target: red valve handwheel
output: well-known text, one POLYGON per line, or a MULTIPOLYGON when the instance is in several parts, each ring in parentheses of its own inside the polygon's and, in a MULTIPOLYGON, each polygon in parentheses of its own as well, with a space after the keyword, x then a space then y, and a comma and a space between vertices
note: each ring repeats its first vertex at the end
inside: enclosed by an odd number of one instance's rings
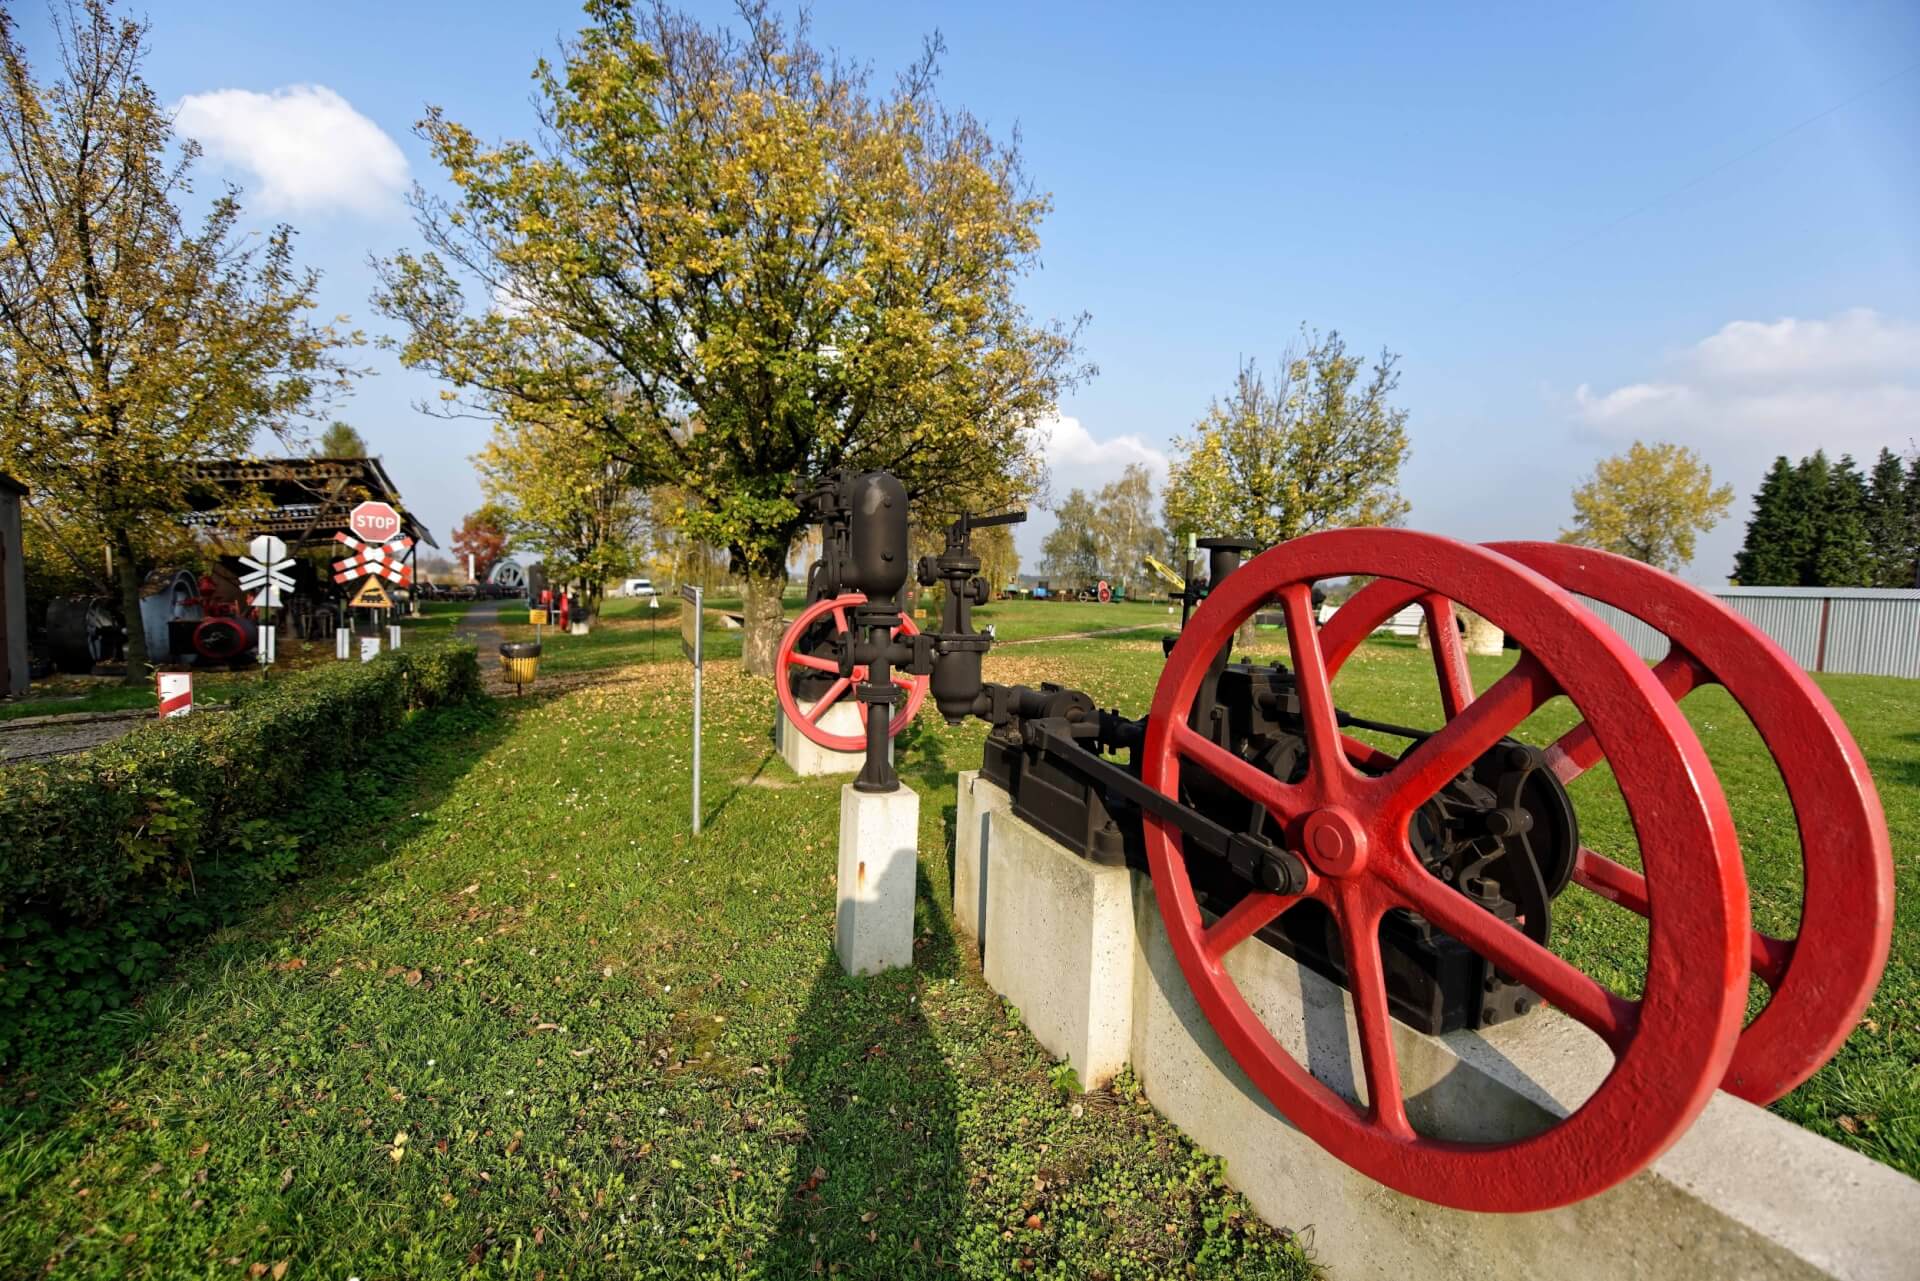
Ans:
POLYGON ((1707 1103, 1733 1052, 1748 985, 1746 887, 1730 817, 1702 748, 1675 705, 1624 642, 1548 579, 1494 552, 1430 535, 1380 528, 1311 534, 1255 557, 1214 590, 1189 621, 1158 684, 1141 756, 1142 779, 1165 795, 1178 796, 1182 761, 1189 761, 1266 808, 1310 870, 1299 897, 1254 892, 1217 920, 1204 919, 1187 872, 1177 828, 1147 815, 1146 846, 1160 911, 1182 970, 1216 1033, 1251 1080, 1290 1121, 1345 1163, 1402 1193, 1466 1210, 1509 1212, 1543 1210, 1588 1197, 1633 1175, 1674 1141, 1707 1103), (1620 788, 1637 831, 1652 897, 1648 972, 1640 1000, 1626 1000, 1432 876, 1413 853, 1408 830, 1414 811, 1548 700, 1563 693, 1582 711, 1602 744, 1634 747, 1616 758, 1620 788), (1602 1037, 1617 1061, 1598 1089, 1570 1115, 1523 1140, 1477 1143, 1422 1136, 1407 1118, 1377 937, 1384 912, 1411 908, 1602 1037), (1356 573, 1394 577, 1469 606, 1520 637, 1526 652, 1517 666, 1478 699, 1449 695, 1457 714, 1379 778, 1356 771, 1338 725, 1310 592, 1312 582, 1356 573), (1223 963, 1231 950, 1305 897, 1324 904, 1339 928, 1350 978, 1368 1103, 1359 1106, 1323 1084, 1289 1054, 1251 1008, 1223 963), (1283 783, 1194 731, 1187 721, 1210 661, 1257 609, 1275 599, 1284 611, 1308 748, 1309 771, 1299 783, 1283 783))
MULTIPOLYGON (((1797 939, 1780 939, 1751 931, 1751 968, 1770 991, 1767 1004, 1742 1033, 1721 1088, 1758 1104, 1772 1103, 1806 1080, 1840 1048, 1868 1004, 1886 963, 1892 928, 1894 875, 1886 821, 1866 763, 1845 725, 1816 685, 1770 638, 1720 601, 1657 569, 1621 556, 1560 543, 1491 543, 1489 548, 1529 566, 1564 588, 1621 610, 1669 637, 1670 653, 1651 670, 1676 702, 1704 684, 1720 684, 1742 708, 1774 758, 1794 810, 1802 854, 1802 910, 1797 939)), ((1333 670, 1379 621, 1423 595, 1418 589, 1382 580, 1363 589, 1329 623, 1322 637, 1333 670)), ((1641 916, 1647 915, 1647 890, 1641 874, 1583 847, 1574 864, 1573 881, 1641 916)), ((1561 782, 1570 783, 1604 758, 1592 732, 1582 723, 1561 737, 1546 754, 1561 782)), ((1471 685, 1460 662, 1461 690, 1470 700, 1471 685)), ((1455 630, 1430 624, 1430 634, 1452 636, 1455 630)))
MULTIPOLYGON (((778 649, 776 683, 780 704, 790 724, 816 744, 836 751, 857 752, 866 750, 866 736, 833 734, 819 727, 818 720, 859 682, 867 679, 867 665, 855 664, 850 677, 838 677, 839 666, 830 660, 799 652, 796 645, 813 624, 831 615, 837 634, 849 634, 849 610, 866 603, 866 595, 854 593, 820 600, 803 611, 788 628, 778 649), (835 674, 836 680, 809 712, 801 712, 788 679, 788 668, 800 668, 835 674)), ((891 680, 907 691, 907 697, 889 725, 889 737, 897 736, 916 715, 928 691, 930 678, 892 671, 891 680)), ((918 627, 904 613, 890 634, 918 635, 918 627)), ((867 719, 867 704, 855 702, 863 728, 867 719)))

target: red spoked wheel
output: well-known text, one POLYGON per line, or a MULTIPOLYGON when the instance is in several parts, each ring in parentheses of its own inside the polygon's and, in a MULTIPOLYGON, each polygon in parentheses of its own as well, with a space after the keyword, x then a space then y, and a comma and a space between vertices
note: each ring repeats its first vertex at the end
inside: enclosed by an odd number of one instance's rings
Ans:
MULTIPOLYGON (((843 644, 851 641, 849 617, 852 609, 867 602, 865 594, 853 593, 820 600, 804 610, 786 630, 778 652, 776 685, 780 704, 789 721, 808 739, 827 749, 845 752, 865 751, 866 736, 835 734, 819 727, 820 718, 867 676, 867 665, 854 664, 851 677, 840 677, 837 662, 798 651, 797 644, 813 625, 830 616, 843 644), (788 677, 790 667, 835 674, 837 678, 810 710, 802 713, 788 677)), ((896 736, 913 720, 926 696, 930 678, 893 671, 890 679, 908 692, 906 698, 889 725, 889 736, 896 736)), ((916 635, 919 629, 904 613, 889 635, 916 635)), ((867 718, 867 704, 855 701, 863 729, 867 718)))
POLYGON ((1402 1193, 1466 1210, 1512 1212, 1548 1209, 1590 1196, 1633 1175, 1673 1142, 1706 1104, 1733 1051, 1747 985, 1745 882, 1729 815, 1699 743, 1671 700, 1623 642, 1551 581, 1494 552, 1430 535, 1370 529, 1323 532, 1271 549, 1236 571, 1198 609, 1171 654, 1156 694, 1141 755, 1143 781, 1173 797, 1188 762, 1241 792, 1271 814, 1309 870, 1308 885, 1297 897, 1255 892, 1212 922, 1199 909, 1176 828, 1147 817, 1146 846, 1160 911, 1184 975, 1214 1029, 1251 1080, 1290 1121, 1347 1164, 1402 1193), (1431 875, 1413 852, 1408 827, 1416 810, 1545 702, 1563 693, 1586 715, 1602 745, 1635 747, 1617 759, 1621 789, 1640 838, 1652 900, 1648 976, 1639 1001, 1623 998, 1431 875), (1536 1134, 1510 1142, 1472 1143, 1421 1135, 1405 1107, 1378 939, 1382 917, 1409 907, 1600 1036, 1616 1063, 1598 1089, 1570 1115, 1536 1134), (1523 638, 1521 662, 1477 700, 1453 684, 1450 721, 1378 776, 1360 773, 1338 725, 1310 591, 1313 581, 1357 573, 1396 577, 1437 598, 1457 599, 1523 638), (1366 1103, 1360 1106, 1328 1087, 1291 1056, 1253 1011, 1224 964, 1232 949, 1307 897, 1324 904, 1340 932, 1359 1035, 1366 1103), (1286 620, 1310 763, 1302 781, 1285 784, 1193 730, 1187 721, 1210 661, 1246 619, 1269 601, 1278 601, 1286 620))
MULTIPOLYGON (((1775 760, 1794 810, 1802 857, 1802 912, 1796 939, 1779 939, 1751 930, 1752 970, 1770 991, 1767 1003, 1742 1034, 1721 1088, 1758 1104, 1772 1103, 1806 1080, 1837 1052, 1870 1002, 1887 960, 1893 917, 1894 869, 1884 814, 1864 758, 1843 722, 1813 681, 1771 639, 1723 603, 1648 565, 1609 553, 1552 543, 1504 543, 1489 545, 1568 589, 1637 617, 1669 638, 1670 651, 1652 673, 1677 702, 1704 684, 1720 684, 1745 712, 1775 760)), ((1574 862, 1574 882, 1640 915, 1647 915, 1647 889, 1642 875, 1583 847, 1574 862)), ((1582 723, 1547 749, 1548 765, 1567 784, 1604 759, 1591 728, 1582 723)))

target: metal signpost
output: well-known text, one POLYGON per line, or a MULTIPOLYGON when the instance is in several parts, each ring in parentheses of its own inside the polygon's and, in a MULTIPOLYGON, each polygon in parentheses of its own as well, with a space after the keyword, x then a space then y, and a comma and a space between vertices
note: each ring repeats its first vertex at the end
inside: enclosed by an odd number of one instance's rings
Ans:
POLYGON ((238 580, 242 591, 253 591, 252 604, 264 614, 256 645, 261 664, 272 665, 276 656, 276 631, 272 613, 282 605, 282 593, 292 593, 293 583, 288 571, 294 562, 287 555, 284 541, 272 535, 262 535, 250 540, 249 555, 238 558, 249 571, 238 580))
POLYGON ((683 652, 692 665, 693 673, 692 758, 692 804, 691 821, 693 834, 701 832, 701 809, 700 796, 701 774, 702 652, 702 588, 690 585, 681 587, 682 599, 690 609, 682 617, 681 640, 683 652))

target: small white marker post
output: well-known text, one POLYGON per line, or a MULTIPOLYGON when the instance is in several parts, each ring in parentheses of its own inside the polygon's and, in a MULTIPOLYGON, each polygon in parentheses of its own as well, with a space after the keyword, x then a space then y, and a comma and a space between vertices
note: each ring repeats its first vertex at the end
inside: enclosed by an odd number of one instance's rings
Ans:
POLYGON ((248 571, 238 580, 241 591, 253 591, 252 604, 265 615, 256 644, 257 659, 264 665, 271 666, 276 658, 276 631, 273 621, 274 611, 282 605, 281 595, 292 591, 293 583, 288 571, 294 562, 286 554, 285 542, 274 535, 259 535, 249 542, 250 555, 238 558, 248 571))
POLYGON ((693 665, 692 751, 692 803, 691 820, 692 832, 697 836, 701 830, 701 723, 702 701, 702 589, 698 586, 683 586, 680 591, 684 602, 691 610, 682 620, 681 635, 683 652, 693 665))

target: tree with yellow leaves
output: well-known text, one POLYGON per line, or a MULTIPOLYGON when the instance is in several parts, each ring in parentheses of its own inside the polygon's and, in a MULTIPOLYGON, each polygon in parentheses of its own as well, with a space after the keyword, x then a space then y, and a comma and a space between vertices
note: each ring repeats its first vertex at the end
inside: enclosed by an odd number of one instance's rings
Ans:
POLYGON ((514 548, 542 557, 549 577, 556 585, 578 580, 589 613, 596 612, 607 581, 625 575, 645 553, 639 544, 647 532, 649 497, 631 483, 631 468, 612 453, 611 441, 568 417, 556 415, 528 421, 497 423, 491 440, 476 459, 484 492, 503 517, 514 548))
POLYGON ((1014 296, 1020 278, 1035 267, 1047 199, 1026 180, 1016 141, 997 139, 969 113, 945 108, 934 93, 937 42, 884 93, 873 91, 867 72, 817 48, 758 0, 743 0, 737 26, 712 29, 661 4, 588 0, 586 28, 534 76, 541 100, 539 140, 488 143, 434 109, 419 126, 456 191, 451 201, 416 195, 417 221, 429 250, 385 260, 375 306, 402 324, 400 359, 447 381, 445 412, 537 420, 558 409, 605 438, 641 488, 670 483, 688 498, 674 518, 687 535, 728 549, 747 586, 746 668, 771 674, 789 554, 802 529, 795 484, 829 467, 889 468, 928 512, 994 508, 1032 492, 1041 474, 1033 428, 1081 372, 1075 327, 1034 321, 1014 296))
POLYGON ((107 0, 86 0, 55 14, 53 44, 61 53, 60 77, 49 85, 36 82, 10 14, 0 8, 0 382, 0 464, 74 527, 93 529, 111 550, 128 637, 128 681, 144 681, 147 655, 138 612, 140 583, 150 555, 178 539, 198 460, 247 452, 261 431, 291 439, 296 421, 349 374, 336 352, 354 339, 308 319, 318 278, 292 264, 292 232, 283 225, 256 242, 234 234, 240 206, 232 189, 215 198, 198 231, 187 228, 175 201, 187 193, 197 145, 173 135, 171 120, 141 75, 145 25, 116 19, 107 0))
POLYGON ((1574 527, 1562 531, 1559 540, 1624 555, 1671 572, 1684 567, 1693 557, 1697 535, 1711 529, 1727 512, 1734 496, 1731 485, 1714 486, 1711 469, 1691 448, 1669 443, 1644 444, 1636 440, 1626 453, 1604 459, 1573 493, 1574 527))
POLYGON ((1171 536, 1181 542, 1187 534, 1245 536, 1264 548, 1325 527, 1395 524, 1409 508, 1397 489, 1399 469, 1409 451, 1405 411, 1389 401, 1398 384, 1397 356, 1383 351, 1370 368, 1348 352, 1337 330, 1323 335, 1303 330, 1300 345, 1283 356, 1273 383, 1251 362, 1241 369, 1231 394, 1211 405, 1190 437, 1177 442, 1162 503, 1171 536))

